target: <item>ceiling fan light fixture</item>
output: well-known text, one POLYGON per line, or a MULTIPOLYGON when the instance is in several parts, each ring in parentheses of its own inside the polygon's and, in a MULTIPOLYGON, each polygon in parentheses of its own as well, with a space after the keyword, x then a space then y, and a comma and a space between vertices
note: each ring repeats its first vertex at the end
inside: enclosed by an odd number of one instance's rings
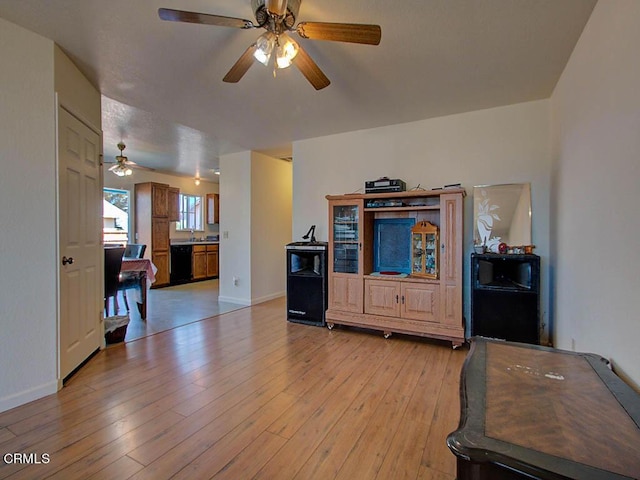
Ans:
POLYGON ((127 166, 126 163, 129 159, 125 156, 123 156, 123 151, 126 147, 123 142, 118 142, 117 146, 121 153, 115 157, 117 163, 108 169, 110 171, 120 177, 129 176, 133 173, 132 169, 127 166))
POLYGON ((247 29, 263 28, 268 32, 249 46, 223 78, 224 83, 238 83, 256 60, 268 67, 274 48, 276 48, 276 58, 273 64, 273 74, 275 78, 277 69, 286 68, 293 63, 317 91, 327 87, 331 82, 304 49, 286 35, 285 32, 294 32, 302 38, 373 45, 379 45, 381 37, 381 29, 379 25, 367 24, 324 22, 305 22, 297 23, 297 17, 302 0, 251 0, 251 6, 257 23, 245 19, 211 14, 161 8, 157 11, 162 20, 247 29))
POLYGON ((126 166, 121 163, 118 163, 110 168, 109 167, 109 171, 120 177, 128 176, 132 175, 133 171, 130 168, 126 166))
POLYGON ((265 2, 267 10, 270 14, 275 16, 282 17, 286 14, 287 10, 287 0, 266 0, 265 2))
POLYGON ((266 66, 268 65, 269 61, 275 45, 276 41, 275 35, 271 32, 266 32, 257 39, 256 44, 256 49, 254 53, 254 58, 261 63, 266 66))
POLYGON ((277 67, 281 69, 289 67, 298 53, 299 47, 297 43, 287 35, 279 35, 276 47, 276 61, 277 67))

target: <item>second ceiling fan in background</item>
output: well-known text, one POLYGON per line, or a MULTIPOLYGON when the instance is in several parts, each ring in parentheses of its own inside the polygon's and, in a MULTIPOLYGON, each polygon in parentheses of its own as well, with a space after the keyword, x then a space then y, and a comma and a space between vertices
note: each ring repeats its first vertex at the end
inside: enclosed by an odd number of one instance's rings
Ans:
POLYGON ((301 22, 296 25, 297 16, 302 0, 250 0, 257 23, 244 19, 201 13, 161 8, 157 11, 162 20, 175 21, 247 29, 262 28, 266 30, 241 56, 225 76, 223 81, 234 83, 239 81, 256 59, 266 66, 274 55, 274 68, 285 68, 293 63, 318 91, 331 83, 319 67, 300 45, 292 39, 288 33, 294 31, 302 38, 376 45, 380 43, 382 29, 378 25, 343 23, 309 22, 301 22))

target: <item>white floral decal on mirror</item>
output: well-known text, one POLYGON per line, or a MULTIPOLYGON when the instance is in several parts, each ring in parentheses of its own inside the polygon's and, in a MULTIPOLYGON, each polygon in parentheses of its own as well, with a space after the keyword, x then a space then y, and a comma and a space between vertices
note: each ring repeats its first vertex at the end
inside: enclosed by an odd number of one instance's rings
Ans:
POLYGON ((474 234, 473 239, 476 252, 480 253, 484 251, 499 253, 499 244, 504 243, 508 246, 517 247, 531 245, 531 191, 529 183, 516 184, 486 185, 474 187, 474 234))
POLYGON ((494 220, 500 221, 500 216, 494 211, 499 209, 499 205, 491 204, 486 190, 481 190, 482 200, 478 203, 477 224, 480 245, 486 246, 488 250, 493 251, 500 242, 500 237, 491 237, 494 220))

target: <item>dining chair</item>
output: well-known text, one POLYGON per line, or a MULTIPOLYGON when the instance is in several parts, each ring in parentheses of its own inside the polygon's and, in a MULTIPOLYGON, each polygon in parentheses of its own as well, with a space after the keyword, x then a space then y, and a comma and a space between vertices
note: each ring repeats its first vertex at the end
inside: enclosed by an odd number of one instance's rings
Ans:
POLYGON ((119 282, 119 278, 123 255, 125 251, 125 247, 104 247, 104 286, 105 316, 109 317, 109 299, 113 297, 113 302, 114 314, 117 314, 117 295, 119 282))
POLYGON ((132 243, 126 245, 124 256, 126 258, 143 258, 146 250, 146 244, 130 244, 132 243))
MULTIPOLYGON (((127 311, 129 313, 129 307, 126 292, 127 289, 140 287, 140 272, 130 271, 127 272, 121 272, 119 276, 119 282, 117 288, 118 291, 122 291, 123 297, 127 311)), ((125 258, 143 258, 146 250, 146 244, 127 244, 124 255, 125 258)))

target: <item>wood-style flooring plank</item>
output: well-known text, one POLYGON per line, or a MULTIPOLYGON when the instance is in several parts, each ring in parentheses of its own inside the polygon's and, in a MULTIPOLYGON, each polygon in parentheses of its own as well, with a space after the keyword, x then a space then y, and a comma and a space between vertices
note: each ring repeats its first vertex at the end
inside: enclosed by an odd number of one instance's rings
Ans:
MULTIPOLYGON (((248 471, 252 468, 258 470, 259 466, 254 463, 249 467, 248 463, 254 460, 244 452, 246 448, 254 455, 260 453, 255 451, 255 441, 261 439, 260 444, 266 438, 270 439, 275 443, 268 448, 274 454, 287 440, 265 431, 266 427, 276 418, 295 404, 296 398, 290 395, 280 393, 260 409, 244 420, 212 446, 174 476, 172 480, 191 480, 195 478, 202 478, 220 473, 220 477, 231 478, 229 474, 244 465, 246 471, 236 478, 245 478, 249 476, 248 471)), ((271 455, 267 455, 262 463, 269 459, 271 455)))
POLYGON ((446 435, 457 427, 459 416, 459 374, 466 351, 453 351, 448 343, 406 336, 384 339, 380 332, 351 328, 329 329, 287 322, 284 297, 133 341, 111 346, 95 355, 58 393, 0 414, 0 452, 48 453, 51 462, 38 465, 0 463, 0 479, 154 479, 172 478, 354 479, 417 479, 450 480, 455 478, 455 458, 445 445, 446 435))
POLYGON ((425 466, 421 466, 419 473, 416 480, 456 480, 455 474, 446 474, 429 468, 425 466))
POLYGON ((252 478, 255 473, 272 457, 274 453, 278 451, 286 441, 286 439, 265 431, 254 441, 222 469, 212 477, 212 480, 235 480, 245 478, 252 478))
MULTIPOLYGON (((375 373, 384 363, 393 350, 393 345, 371 341, 365 341, 349 358, 346 362, 352 362, 353 368, 345 367, 352 373, 322 404, 295 433, 287 444, 257 473, 256 478, 270 479, 274 478, 285 479, 294 478, 297 473, 303 466, 307 460, 354 402, 358 395, 372 380, 375 373)), ((344 366, 336 365, 336 369, 344 366)))
POLYGON ((5 427, 0 427, 0 443, 3 443, 8 441, 16 437, 16 435, 7 428, 5 427))
MULTIPOLYGON (((124 458, 129 459, 123 464, 127 466, 134 464, 140 467, 130 471, 129 477, 145 466, 125 455, 138 443, 153 437, 179 421, 182 417, 172 411, 165 411, 160 413, 152 420, 124 434, 111 442, 105 442, 93 449, 86 445, 85 440, 77 447, 91 453, 85 453, 74 461, 70 461, 54 474, 45 478, 53 480, 82 480, 88 476, 104 474, 108 471, 121 471, 117 464, 124 458)), ((62 464, 62 459, 56 455, 56 463, 62 464)))
MULTIPOLYGON (((16 478, 23 478, 33 480, 40 478, 47 478, 56 470, 87 457, 91 457, 91 453, 106 445, 126 437, 126 434, 150 422, 157 422, 159 417, 166 413, 168 407, 182 400, 198 387, 193 386, 186 388, 165 391, 163 397, 153 403, 154 396, 150 396, 144 399, 137 399, 124 405, 119 405, 105 415, 94 417, 89 421, 85 422, 70 430, 66 436, 52 436, 33 446, 36 451, 47 452, 56 460, 55 465, 20 466, 21 475, 16 474, 16 478)), ((173 413, 173 417, 183 418, 177 414, 173 413)), ((60 477, 66 480, 68 477, 64 475, 60 477)), ((138 441, 145 437, 138 436, 138 441)))
MULTIPOLYGON (((266 385, 273 388, 276 380, 285 381, 296 371, 290 368, 290 362, 296 358, 291 356, 286 363, 281 361, 279 354, 274 357, 281 363, 254 365, 253 369, 246 372, 244 376, 238 376, 232 379, 233 383, 227 384, 226 379, 216 392, 216 386, 211 387, 214 391, 210 394, 213 400, 203 405, 199 394, 194 406, 199 408, 188 411, 185 419, 164 435, 154 438, 152 442, 142 445, 129 455, 143 464, 148 465, 158 458, 178 442, 185 440, 194 435, 208 423, 213 421, 235 406, 237 411, 247 400, 255 401, 258 393, 266 385)), ((307 368, 307 362, 303 357, 313 351, 308 349, 309 344, 305 341, 300 340, 302 346, 306 347, 299 352, 300 359, 299 367, 307 368)), ((174 411, 184 414, 183 405, 179 405, 174 411)))
POLYGON ((87 480, 122 480, 128 478, 138 471, 143 468, 143 466, 126 456, 120 458, 120 459, 109 466, 110 467, 99 471, 88 477, 83 477, 87 480))
MULTIPOLYGON (((267 378, 262 376, 263 372, 273 372, 286 366, 292 360, 286 355, 289 351, 288 345, 281 345, 266 358, 260 355, 250 358, 250 360, 242 369, 238 370, 231 368, 233 374, 228 374, 225 369, 219 373, 217 382, 213 381, 211 376, 205 384, 210 386, 195 398, 191 400, 187 404, 174 408, 177 412, 187 416, 206 406, 221 396, 246 382, 251 379, 258 377, 267 378)), ((302 336, 297 340, 297 346, 308 353, 318 347, 317 342, 312 337, 302 336)), ((202 382, 198 379, 197 384, 202 386, 202 382)))
MULTIPOLYGON (((62 390, 55 395, 50 395, 34 401, 15 409, 0 413, 0 424, 13 432, 14 428, 19 434, 34 429, 40 428, 44 424, 48 422, 47 412, 52 412, 50 416, 55 419, 60 413, 60 406, 64 403, 66 409, 66 402, 72 399, 81 398, 96 391, 84 385, 62 390), (17 426, 23 422, 31 422, 31 426, 26 428, 17 426)), ((0 442, 4 441, 0 438, 0 442)))
MULTIPOLYGON (((202 427, 176 445, 171 435, 164 439, 172 443, 169 450, 159 456, 142 471, 132 478, 139 479, 151 479, 158 480, 170 478, 187 465, 196 460, 199 456, 212 447, 247 418, 267 405, 286 385, 287 379, 283 374, 268 382, 254 391, 252 395, 245 396, 240 402, 235 399, 221 411, 209 416, 203 415, 200 421, 202 427), (212 421, 206 422, 214 416, 212 421)), ((192 415, 187 421, 198 421, 199 415, 192 415)))
POLYGON ((340 479, 351 479, 361 474, 365 478, 375 478, 379 469, 387 454, 389 445, 394 437, 422 371, 425 360, 418 353, 418 345, 406 342, 408 351, 407 356, 401 364, 402 357, 398 357, 397 369, 392 370, 392 380, 372 415, 368 418, 363 430, 334 478, 340 479), (371 458, 369 462, 362 464, 360 458, 371 458))
POLYGON ((457 428, 460 410, 459 378, 465 355, 460 351, 455 351, 450 357, 438 397, 422 460, 423 465, 437 471, 450 475, 455 475, 455 458, 446 445, 446 436, 457 428))
POLYGON ((358 393, 338 421, 312 453, 302 467, 296 474, 295 478, 335 478, 346 459, 351 457, 352 453, 367 427, 375 415, 377 409, 407 360, 411 353, 411 344, 394 342, 388 346, 393 348, 389 360, 382 363, 369 380, 358 393))
MULTIPOLYGON (((389 444, 384 460, 377 474, 377 479, 415 479, 422 468, 421 464, 424 448, 427 442, 430 428, 442 383, 446 370, 451 351, 435 345, 430 348, 422 351, 424 361, 420 375, 394 437, 389 444)), ((451 460, 453 463, 453 457, 451 453, 451 460)))

